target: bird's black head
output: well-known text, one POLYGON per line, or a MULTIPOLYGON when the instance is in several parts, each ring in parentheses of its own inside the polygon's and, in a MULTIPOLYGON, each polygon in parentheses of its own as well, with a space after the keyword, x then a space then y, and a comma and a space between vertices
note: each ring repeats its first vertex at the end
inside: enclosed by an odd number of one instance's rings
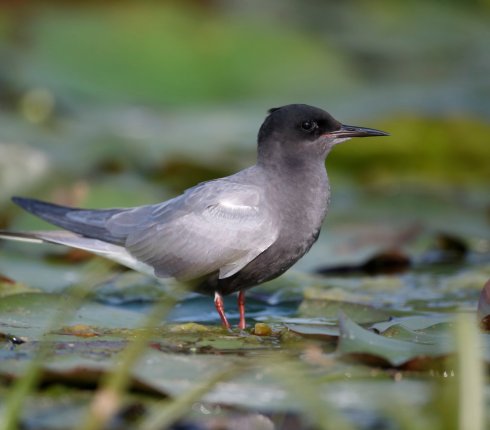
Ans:
POLYGON ((314 141, 323 134, 337 130, 341 127, 340 123, 324 110, 303 104, 293 104, 285 106, 270 109, 269 114, 260 128, 258 138, 259 142, 271 139, 281 141, 293 140, 299 143, 305 141, 314 141))
POLYGON ((293 104, 270 109, 269 114, 260 128, 258 136, 259 159, 275 157, 282 155, 290 159, 324 158, 334 145, 353 137, 381 136, 387 134, 379 130, 343 125, 324 110, 304 104, 293 104))

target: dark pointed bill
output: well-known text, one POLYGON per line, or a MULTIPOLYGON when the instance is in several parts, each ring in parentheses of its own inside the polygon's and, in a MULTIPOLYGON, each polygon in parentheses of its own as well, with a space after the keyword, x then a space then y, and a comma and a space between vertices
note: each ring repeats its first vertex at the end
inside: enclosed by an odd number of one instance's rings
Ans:
POLYGON ((347 125, 342 124, 340 129, 329 133, 328 134, 335 137, 340 138, 360 137, 379 136, 387 136, 390 134, 379 130, 370 128, 353 126, 347 125))

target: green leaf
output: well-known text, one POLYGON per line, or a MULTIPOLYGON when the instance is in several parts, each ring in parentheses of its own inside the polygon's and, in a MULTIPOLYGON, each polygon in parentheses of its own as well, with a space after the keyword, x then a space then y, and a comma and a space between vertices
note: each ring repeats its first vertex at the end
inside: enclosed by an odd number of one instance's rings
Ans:
POLYGON ((374 333, 363 328, 350 319, 344 313, 339 313, 340 332, 340 336, 338 348, 338 352, 342 354, 359 355, 365 355, 382 359, 392 366, 396 367, 400 366, 417 357, 439 357, 447 354, 453 350, 444 343, 438 343, 430 345, 388 338, 374 333))
MULTIPOLYGON (((20 293, 22 294, 11 295, 0 300, 0 325, 6 328, 10 333, 36 340, 45 332, 51 321, 53 314, 68 304, 71 299, 70 295, 39 293, 20 293)), ((124 309, 86 301, 69 320, 65 321, 65 325, 82 324, 99 328, 111 329, 132 328, 138 327, 144 316, 140 313, 124 309)))

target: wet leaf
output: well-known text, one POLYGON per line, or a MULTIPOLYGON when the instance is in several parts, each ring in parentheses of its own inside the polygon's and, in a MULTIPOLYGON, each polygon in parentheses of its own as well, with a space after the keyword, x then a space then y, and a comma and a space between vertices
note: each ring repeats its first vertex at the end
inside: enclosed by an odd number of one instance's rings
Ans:
MULTIPOLYGON (((209 355, 201 354, 197 356, 178 354, 169 354, 149 350, 139 361, 133 370, 133 376, 132 383, 133 387, 149 393, 157 393, 172 396, 177 396, 204 382, 214 374, 221 371, 226 365, 236 364, 242 361, 246 369, 246 360, 238 357, 209 355)), ((270 370, 260 368, 252 371, 244 371, 243 375, 228 382, 221 383, 211 392, 206 395, 203 400, 228 405, 237 405, 264 410, 271 409, 278 410, 297 409, 297 405, 292 395, 288 394, 278 381, 271 374, 270 370)), ((95 384, 103 374, 113 369, 113 360, 105 358, 92 359, 75 355, 54 356, 44 367, 44 378, 52 382, 62 382, 72 384, 76 386, 80 384, 95 384)), ((21 376, 26 362, 11 360, 2 360, 0 364, 0 374, 15 378, 21 376)))
POLYGON ((420 330, 429 329, 442 324, 452 322, 453 317, 450 315, 442 315, 430 314, 428 315, 413 315, 389 318, 391 319, 388 321, 378 322, 371 325, 370 328, 371 329, 378 333, 383 333, 390 328, 394 326, 402 326, 407 329, 412 330, 420 330))
POLYGON ((452 340, 451 332, 447 331, 448 327, 444 324, 445 332, 441 333, 432 334, 427 332, 423 330, 412 330, 408 328, 401 324, 398 325, 394 325, 389 328, 382 333, 382 335, 388 338, 402 340, 417 343, 430 345, 434 345, 438 344, 442 342, 448 342, 452 340))
POLYGON ((301 304, 298 310, 299 315, 303 317, 319 317, 331 321, 337 321, 338 311, 342 311, 358 323, 372 323, 389 319, 390 313, 385 310, 377 308, 369 304, 363 304, 362 301, 370 302, 370 296, 358 294, 349 293, 344 290, 332 288, 333 289, 309 289, 305 291, 305 299, 301 304), (345 299, 344 302, 341 298, 345 299))
POLYGON ((0 299, 9 295, 27 292, 36 292, 36 290, 27 286, 25 284, 14 281, 14 280, 0 274, 0 299))
MULTIPOLYGON (((46 330, 55 313, 64 307, 70 300, 70 295, 63 295, 40 293, 23 293, 8 296, 0 300, 0 325, 7 328, 10 332, 19 336, 24 336, 32 340, 38 339, 46 330)), ((91 302, 87 302, 72 316, 70 321, 65 321, 66 325, 82 323, 87 326, 110 329, 123 328, 135 328, 141 324, 144 316, 136 312, 91 302)))
POLYGON ((330 341, 336 341, 339 336, 339 329, 338 325, 326 324, 286 323, 286 327, 293 332, 301 335, 307 338, 315 338, 330 341))
POLYGON ((68 265, 50 264, 43 260, 43 251, 63 248, 55 245, 32 245, 19 243, 15 245, 17 250, 23 247, 34 247, 33 252, 40 252, 32 256, 27 253, 20 255, 16 252, 8 252, 5 250, 0 250, 0 271, 10 278, 14 279, 20 283, 27 285, 33 289, 45 292, 59 292, 65 290, 76 282, 82 280, 83 274, 84 264, 68 265))
POLYGON ((138 303, 151 303, 168 295, 172 294, 172 292, 178 285, 171 280, 165 281, 158 281, 152 277, 130 270, 117 274, 109 279, 98 285, 91 294, 91 298, 103 303, 113 305, 126 305, 138 303))
POLYGON ((389 338, 374 333, 361 327, 345 315, 340 314, 339 320, 340 326, 340 336, 338 348, 338 352, 342 354, 353 355, 365 360, 372 358, 377 359, 390 365, 396 367, 403 365, 417 358, 434 358, 443 356, 451 351, 451 347, 443 342, 438 342, 434 344, 424 344, 389 338))

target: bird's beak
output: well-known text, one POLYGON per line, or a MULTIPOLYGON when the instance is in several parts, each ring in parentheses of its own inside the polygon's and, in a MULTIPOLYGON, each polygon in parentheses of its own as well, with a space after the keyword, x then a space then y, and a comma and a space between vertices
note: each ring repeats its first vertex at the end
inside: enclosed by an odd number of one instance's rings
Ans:
POLYGON ((387 136, 390 134, 376 129, 361 127, 346 125, 342 124, 340 129, 328 133, 328 137, 329 136, 336 138, 366 137, 375 136, 387 136))

